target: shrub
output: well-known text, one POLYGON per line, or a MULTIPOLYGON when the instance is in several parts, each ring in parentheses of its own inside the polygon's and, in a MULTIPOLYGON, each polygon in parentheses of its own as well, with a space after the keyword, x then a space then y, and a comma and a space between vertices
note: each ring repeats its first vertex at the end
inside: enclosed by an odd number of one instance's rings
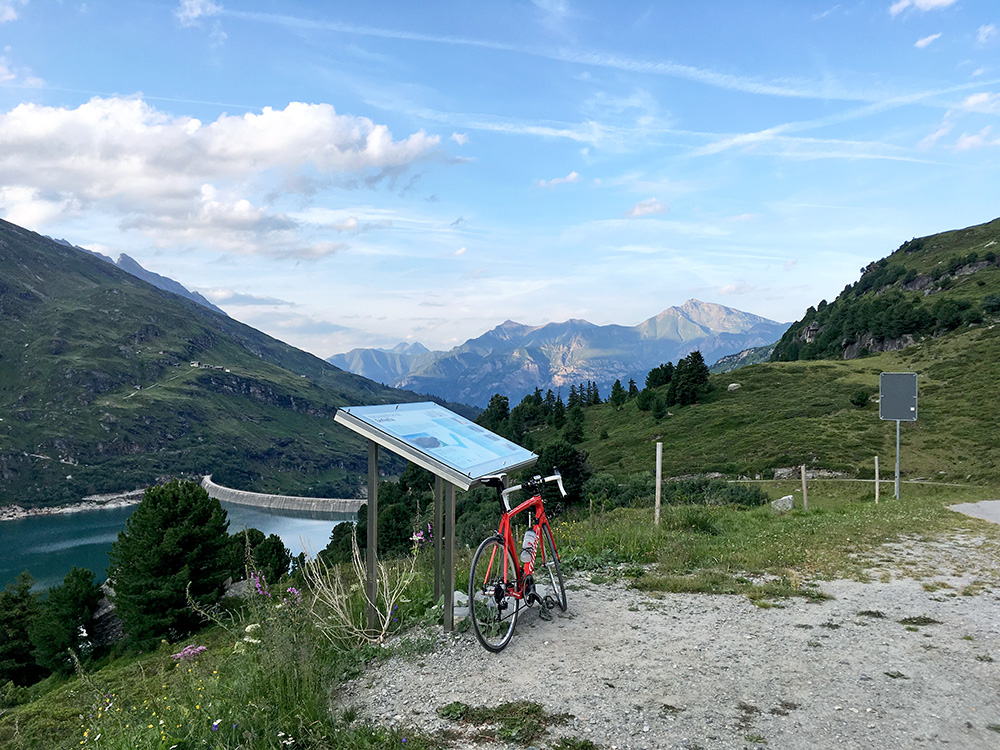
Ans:
POLYGON ((666 482, 662 491, 663 502, 671 504, 736 505, 752 507, 766 504, 769 500, 767 494, 758 487, 705 478, 666 482))

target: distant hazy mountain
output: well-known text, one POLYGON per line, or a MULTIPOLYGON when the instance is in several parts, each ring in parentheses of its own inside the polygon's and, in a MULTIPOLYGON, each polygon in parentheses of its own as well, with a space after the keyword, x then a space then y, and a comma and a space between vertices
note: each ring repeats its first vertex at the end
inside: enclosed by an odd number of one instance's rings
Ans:
POLYGON ((178 282, 174 280, 147 270, 131 257, 125 254, 120 254, 117 261, 101 253, 77 246, 64 239, 53 240, 62 245, 90 254, 131 274, 162 290, 177 294, 223 315, 228 315, 223 310, 213 304, 199 293, 190 291, 178 282))
POLYGON ((789 326, 762 317, 715 304, 689 300, 679 307, 672 307, 636 326, 607 325, 602 327, 579 319, 533 327, 509 321, 449 351, 430 351, 419 345, 402 345, 390 349, 358 349, 328 358, 329 363, 390 386, 417 390, 451 400, 484 407, 494 393, 502 393, 515 402, 536 388, 567 392, 570 385, 593 380, 606 395, 616 378, 625 383, 632 377, 641 386, 649 369, 667 361, 674 361, 698 349, 709 364, 726 355, 775 342, 789 326))

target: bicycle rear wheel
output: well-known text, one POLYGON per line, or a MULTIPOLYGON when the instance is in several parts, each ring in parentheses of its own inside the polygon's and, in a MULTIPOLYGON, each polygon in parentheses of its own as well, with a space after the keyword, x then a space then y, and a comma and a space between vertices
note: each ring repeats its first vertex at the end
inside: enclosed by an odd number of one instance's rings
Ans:
POLYGON ((544 525, 542 531, 542 549, 541 561, 548 574, 539 575, 536 567, 535 577, 539 582, 543 581, 551 586, 552 594, 561 611, 565 611, 567 607, 567 599, 564 581, 549 525, 544 525))
POLYGON ((517 583, 517 568, 514 558, 506 548, 501 537, 495 536, 482 541, 474 556, 470 572, 469 587, 469 612, 475 635, 484 648, 493 652, 499 652, 509 643, 515 627, 520 604, 520 600, 512 595, 517 583))

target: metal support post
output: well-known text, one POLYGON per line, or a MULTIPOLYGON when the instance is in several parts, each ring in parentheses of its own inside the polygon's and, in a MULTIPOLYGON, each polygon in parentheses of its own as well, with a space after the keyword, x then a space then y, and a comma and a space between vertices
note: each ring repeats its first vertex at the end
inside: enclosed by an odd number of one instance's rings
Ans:
POLYGON ((377 613, 375 605, 377 598, 377 534, 378 512, 378 444, 369 439, 368 448, 368 483, 367 514, 368 519, 367 534, 366 564, 367 574, 366 589, 367 605, 366 609, 368 629, 373 632, 377 630, 377 613))
POLYGON ((896 454, 895 477, 895 499, 898 500, 900 496, 900 427, 901 421, 896 419, 896 454))
POLYGON ((434 563, 435 576, 434 583, 434 599, 435 605, 441 598, 442 594, 443 536, 443 510, 442 506, 444 489, 444 480, 439 476, 435 476, 434 489, 433 531, 434 563))
POLYGON ((449 482, 445 487, 444 520, 445 529, 444 552, 444 588, 443 592, 444 600, 444 632, 450 632, 454 631, 454 558, 455 536, 455 486, 449 482))

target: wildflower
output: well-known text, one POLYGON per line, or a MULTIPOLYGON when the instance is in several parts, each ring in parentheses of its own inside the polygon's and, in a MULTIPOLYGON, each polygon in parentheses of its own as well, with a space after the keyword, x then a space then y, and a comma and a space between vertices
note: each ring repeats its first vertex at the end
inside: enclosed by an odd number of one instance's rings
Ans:
POLYGON ((211 726, 211 731, 216 732, 219 728, 219 724, 221 723, 221 719, 218 719, 213 722, 211 726))

